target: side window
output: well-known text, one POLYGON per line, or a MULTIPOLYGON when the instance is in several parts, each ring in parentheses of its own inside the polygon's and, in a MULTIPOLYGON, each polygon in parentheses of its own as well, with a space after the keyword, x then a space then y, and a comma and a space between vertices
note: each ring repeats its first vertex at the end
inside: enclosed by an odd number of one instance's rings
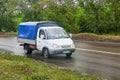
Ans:
POLYGON ((45 36, 45 34, 44 30, 40 30, 39 34, 39 38, 43 39, 47 38, 45 36))

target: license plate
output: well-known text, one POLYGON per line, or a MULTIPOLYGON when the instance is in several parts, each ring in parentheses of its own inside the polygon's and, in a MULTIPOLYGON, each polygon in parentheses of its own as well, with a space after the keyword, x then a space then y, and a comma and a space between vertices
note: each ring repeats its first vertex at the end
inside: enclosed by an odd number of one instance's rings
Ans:
POLYGON ((70 51, 63 51, 63 53, 70 53, 70 51))

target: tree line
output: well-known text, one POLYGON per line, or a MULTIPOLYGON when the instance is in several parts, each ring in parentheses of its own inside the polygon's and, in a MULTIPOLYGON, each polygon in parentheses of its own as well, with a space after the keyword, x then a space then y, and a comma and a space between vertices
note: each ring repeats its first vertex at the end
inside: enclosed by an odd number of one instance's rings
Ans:
POLYGON ((12 31, 16 32, 18 27, 18 25, 20 22, 33 21, 44 21, 46 20, 53 21, 57 22, 60 26, 64 27, 68 32, 74 33, 87 32, 99 34, 112 34, 119 35, 120 33, 120 5, 119 7, 120 1, 118 0, 0 0, 0 32, 10 32, 12 31))

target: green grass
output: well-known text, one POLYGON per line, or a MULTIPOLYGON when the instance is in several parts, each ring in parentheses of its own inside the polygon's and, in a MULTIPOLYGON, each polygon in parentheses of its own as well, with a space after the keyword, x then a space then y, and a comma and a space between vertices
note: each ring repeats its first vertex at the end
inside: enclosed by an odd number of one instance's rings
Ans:
POLYGON ((4 34, 9 35, 17 35, 17 32, 7 32, 4 34))
POLYGON ((0 80, 105 80, 103 79, 98 77, 92 76, 82 73, 76 71, 72 71, 65 69, 59 69, 58 67, 44 63, 44 62, 34 60, 34 59, 22 57, 20 56, 11 55, 7 53, 5 54, 0 54, 0 80))
POLYGON ((91 33, 80 33, 78 34, 73 34, 73 39, 78 40, 85 40, 94 41, 98 41, 111 42, 120 42, 120 36, 110 35, 99 35, 91 33))
POLYGON ((0 32, 0 37, 7 37, 16 36, 17 34, 17 32, 0 32))

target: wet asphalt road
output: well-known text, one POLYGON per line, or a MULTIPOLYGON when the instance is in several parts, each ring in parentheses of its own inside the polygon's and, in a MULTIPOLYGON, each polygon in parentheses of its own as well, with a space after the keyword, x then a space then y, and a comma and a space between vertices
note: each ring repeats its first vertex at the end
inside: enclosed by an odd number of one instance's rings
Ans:
MULTIPOLYGON (((35 59, 44 61, 44 62, 59 66, 59 67, 63 68, 67 68, 72 70, 76 70, 82 72, 87 73, 91 75, 99 76, 105 78, 107 78, 109 80, 120 80, 120 44, 116 43, 118 44, 112 43, 98 42, 80 41, 75 41, 76 49, 75 53, 73 53, 72 58, 68 59, 66 59, 64 54, 54 55, 52 55, 52 57, 48 59, 44 59, 38 51, 33 51, 32 56, 29 56, 35 59)), ((24 56, 24 52, 22 46, 21 48, 17 42, 17 38, 15 37, 8 37, 6 38, 0 38, 0 49, 9 50, 7 51, 12 51, 15 55, 19 55, 24 56)))

